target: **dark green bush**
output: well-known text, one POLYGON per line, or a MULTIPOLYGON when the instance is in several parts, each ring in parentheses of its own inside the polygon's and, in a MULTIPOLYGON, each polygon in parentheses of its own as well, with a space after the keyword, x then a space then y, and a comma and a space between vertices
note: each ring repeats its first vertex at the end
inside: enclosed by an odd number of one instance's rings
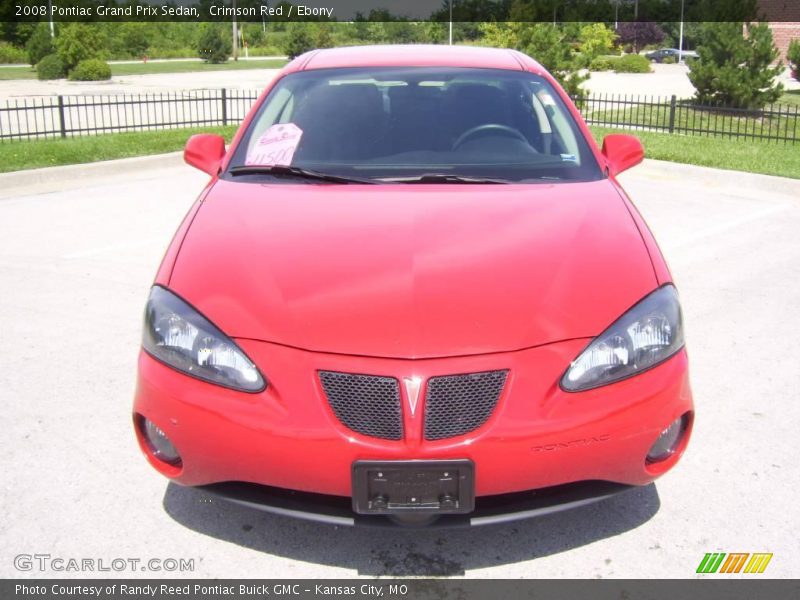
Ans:
POLYGON ((66 67, 62 59, 56 54, 50 54, 41 59, 36 66, 38 80, 50 80, 64 78, 67 72, 66 67))
POLYGON ((614 70, 618 73, 649 73, 651 69, 649 60, 644 56, 636 54, 629 54, 621 57, 614 62, 614 70))
POLYGON ((26 43, 26 50, 29 63, 33 66, 37 65, 45 56, 55 53, 55 49, 48 25, 43 23, 38 25, 26 43))
POLYGON ((103 53, 107 38, 103 35, 103 31, 94 24, 82 23, 67 23, 60 26, 59 33, 54 42, 57 54, 59 55, 69 71, 75 68, 79 62, 100 57, 103 53))
POLYGON ((69 79, 73 81, 94 81, 107 80, 111 78, 111 70, 109 65, 104 61, 97 59, 88 59, 78 63, 78 64, 69 74, 69 79))
POLYGON ((218 27, 211 24, 206 24, 206 28, 200 36, 197 47, 198 54, 201 58, 210 63, 223 63, 227 61, 232 50, 230 45, 226 39, 224 39, 218 27))
POLYGON ((289 59, 293 59, 302 54, 315 48, 315 44, 308 27, 306 23, 292 23, 289 28, 288 35, 284 43, 284 50, 289 59))

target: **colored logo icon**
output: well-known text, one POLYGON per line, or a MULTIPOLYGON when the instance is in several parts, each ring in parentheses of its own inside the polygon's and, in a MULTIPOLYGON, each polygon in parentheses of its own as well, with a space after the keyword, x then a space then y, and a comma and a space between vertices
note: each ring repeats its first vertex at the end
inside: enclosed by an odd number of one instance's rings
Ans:
POLYGON ((758 574, 763 573, 766 569, 773 555, 772 553, 706 553, 696 570, 697 573, 710 574, 716 573, 723 574, 739 573, 758 574))

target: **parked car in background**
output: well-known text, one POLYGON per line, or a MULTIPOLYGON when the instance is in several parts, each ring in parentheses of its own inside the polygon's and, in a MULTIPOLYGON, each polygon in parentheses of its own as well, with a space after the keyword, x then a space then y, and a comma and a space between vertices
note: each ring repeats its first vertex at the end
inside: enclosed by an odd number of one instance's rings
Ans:
POLYGON ((184 158, 212 177, 169 247, 147 303, 133 422, 142 451, 155 469, 173 480, 255 508, 338 524, 432 524, 488 524, 571 508, 649 483, 675 466, 689 440, 694 413, 678 294, 655 240, 616 178, 644 158, 642 145, 633 135, 608 135, 600 148, 567 94, 541 65, 517 51, 455 46, 376 46, 313 51, 287 65, 257 102, 228 149, 222 136, 202 134, 189 139, 184 158))
POLYGON ((679 62, 681 55, 682 55, 684 61, 690 61, 699 58, 699 55, 694 51, 685 50, 681 51, 675 48, 662 48, 645 54, 645 57, 654 62, 660 63, 667 62, 679 62))

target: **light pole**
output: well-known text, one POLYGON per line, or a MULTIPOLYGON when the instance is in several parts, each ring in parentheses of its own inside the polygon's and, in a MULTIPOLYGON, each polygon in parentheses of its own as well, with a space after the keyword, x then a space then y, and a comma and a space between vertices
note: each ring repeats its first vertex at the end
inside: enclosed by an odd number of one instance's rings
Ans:
POLYGON ((453 45, 453 0, 449 0, 449 45, 453 45))
POLYGON ((52 5, 52 0, 48 0, 48 5, 49 25, 51 38, 54 38, 55 34, 54 33, 53 10, 52 5))
POLYGON ((232 26, 232 54, 234 61, 238 61, 238 30, 236 18, 236 0, 232 0, 233 15, 232 26))
POLYGON ((681 0, 681 13, 680 20, 679 43, 679 64, 684 64, 683 49, 684 23, 684 0, 681 0))

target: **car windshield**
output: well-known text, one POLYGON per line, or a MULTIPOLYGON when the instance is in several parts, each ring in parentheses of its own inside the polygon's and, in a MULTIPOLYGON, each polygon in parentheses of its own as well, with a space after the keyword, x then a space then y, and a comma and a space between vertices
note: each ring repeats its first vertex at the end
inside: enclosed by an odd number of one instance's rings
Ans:
POLYGON ((360 182, 483 183, 541 181, 589 181, 604 177, 579 127, 559 95, 544 78, 519 70, 447 68, 359 68, 314 70, 289 74, 279 81, 262 104, 237 147, 225 177, 262 180, 266 177, 288 182, 347 181, 360 182))

